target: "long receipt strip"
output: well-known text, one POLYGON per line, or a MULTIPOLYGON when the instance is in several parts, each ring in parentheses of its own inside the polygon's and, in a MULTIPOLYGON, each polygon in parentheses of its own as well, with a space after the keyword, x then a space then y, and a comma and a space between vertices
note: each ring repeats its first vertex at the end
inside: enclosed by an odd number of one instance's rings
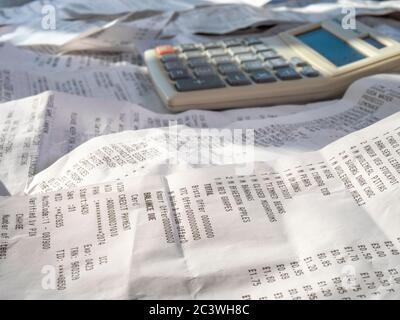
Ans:
MULTIPOLYGON (((232 158, 224 157, 227 145, 219 144, 219 132, 192 130, 187 131, 188 127, 178 128, 161 128, 156 131, 152 130, 126 131, 120 133, 98 137, 81 145, 64 157, 61 157, 66 147, 64 142, 72 140, 70 136, 66 137, 61 131, 45 134, 42 138, 42 147, 39 153, 58 160, 53 165, 34 176, 25 189, 25 193, 45 192, 109 181, 124 177, 148 174, 162 174, 177 170, 169 163, 178 164, 182 167, 196 167, 200 164, 217 165, 232 163, 242 163, 271 160, 284 153, 317 150, 345 135, 365 127, 399 111, 399 94, 400 76, 378 76, 365 79, 354 84, 343 99, 324 107, 301 113, 269 119, 257 120, 259 113, 254 113, 254 120, 220 123, 222 129, 241 129, 240 133, 245 133, 244 129, 254 128, 254 151, 241 144, 231 144, 232 158), (192 139, 186 139, 191 136, 210 137, 211 143, 201 144, 192 139), (210 158, 200 163, 199 157, 192 157, 198 154, 211 154, 210 158), (246 151, 253 151, 249 156, 242 156, 246 151), (233 153, 239 154, 236 158, 233 153), (177 155, 177 161, 173 158, 177 155)), ((212 127, 220 114, 187 112, 188 120, 180 122, 193 127, 212 127), (189 120, 200 119, 202 115, 204 126, 189 120)), ((231 111, 222 116, 229 119, 231 111)), ((38 161, 39 167, 48 167, 40 164, 44 159, 38 161)), ((56 128, 64 127, 57 123, 56 128)), ((51 130, 50 125, 45 126, 51 130)))
POLYGON ((315 103, 307 106, 293 105, 265 108, 253 108, 245 110, 235 110, 223 112, 195 111, 184 112, 179 115, 161 115, 145 109, 140 106, 121 101, 113 101, 111 108, 109 100, 90 99, 57 92, 46 92, 38 95, 8 102, 1 105, 0 121, 1 141, 1 151, 0 164, 7 164, 0 167, 0 179, 12 195, 23 190, 27 178, 42 170, 82 143, 93 137, 125 130, 134 130, 166 126, 170 120, 193 127, 211 127, 227 125, 232 122, 242 120, 271 118, 321 107, 323 103, 315 103))
POLYGON ((0 279, 0 298, 140 298, 325 299, 400 298, 399 220, 397 204, 400 174, 400 114, 397 113, 369 127, 346 136, 318 151, 280 157, 275 160, 258 164, 251 175, 237 176, 235 166, 195 169, 185 172, 106 183, 38 195, 4 198, 0 202, 1 222, 0 279))
POLYGON ((59 72, 74 71, 93 68, 100 68, 133 64, 138 65, 141 61, 137 54, 128 52, 111 54, 109 53, 89 53, 87 52, 83 55, 55 55, 39 53, 18 48, 9 44, 2 44, 0 47, 0 54, 2 57, 2 64, 7 65, 14 73, 14 69, 35 71, 41 73, 45 70, 47 72, 59 72))
POLYGON ((121 66, 110 69, 103 67, 64 73, 60 72, 48 73, 28 72, 7 67, 0 67, 0 101, 7 101, 30 96, 49 90, 59 91, 80 96, 103 98, 113 100, 128 101, 151 106, 160 109, 162 106, 161 102, 152 87, 145 70, 140 66, 121 66))
MULTIPOLYGON (((190 127, 211 128, 215 127, 248 128, 255 128, 257 144, 270 151, 267 155, 262 154, 262 159, 270 159, 274 153, 283 153, 282 145, 287 150, 315 150, 348 133, 366 126, 398 111, 396 96, 399 80, 397 76, 378 76, 364 79, 354 84, 341 101, 325 104, 317 103, 307 106, 308 112, 306 116, 287 115, 299 111, 303 106, 293 106, 226 111, 227 112, 191 111, 176 115, 163 115, 155 114, 137 106, 122 102, 114 102, 111 110, 108 101, 91 100, 60 93, 44 93, 40 95, 3 104, 0 116, 3 133, 2 156, 0 163, 13 163, 15 168, 4 166, 0 173, 2 182, 12 195, 23 190, 28 178, 46 168, 64 155, 92 137, 125 130, 134 130, 168 125, 168 120, 174 120, 179 124, 184 124, 190 127), (380 98, 370 96, 382 87, 390 98, 384 95, 380 98), (25 140, 21 139, 21 132, 17 135, 10 135, 6 132, 15 132, 17 126, 19 131, 24 132, 25 140), (320 105, 324 105, 323 110, 317 111, 320 105), (268 117, 278 117, 269 122, 268 117), (254 120, 261 118, 261 122, 245 120, 254 120)), ((97 141, 93 141, 67 157, 70 163, 82 157, 90 157, 88 152, 90 144, 97 149, 100 144, 107 143, 108 136, 97 141)), ((60 172, 77 171, 64 163, 65 159, 61 159, 62 166, 55 173, 50 170, 35 177, 35 182, 47 181, 51 178, 61 178, 60 172)), ((132 133, 124 132, 122 136, 139 141, 146 142, 146 132, 141 132, 129 137, 132 133)), ((118 175, 120 166, 111 174, 118 175)), ((30 183, 29 190, 35 187, 35 183, 30 183)), ((69 177, 61 186, 71 182, 69 177)), ((107 167, 102 165, 101 169, 106 173, 107 167)), ((94 176, 89 175, 81 183, 94 176)), ((153 140, 153 147, 159 144, 153 140)), ((159 161, 165 162, 165 157, 159 161)))

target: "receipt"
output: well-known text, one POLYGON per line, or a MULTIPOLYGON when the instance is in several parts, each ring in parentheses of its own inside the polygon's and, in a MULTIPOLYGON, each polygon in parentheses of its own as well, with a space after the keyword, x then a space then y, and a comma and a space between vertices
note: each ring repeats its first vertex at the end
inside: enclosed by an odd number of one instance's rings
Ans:
POLYGON ((41 135, 45 130, 44 126, 46 114, 46 98, 41 96, 36 96, 0 105, 0 173, 1 189, 5 190, 0 192, 0 196, 8 193, 13 194, 17 193, 24 187, 28 177, 33 175, 37 162, 41 139, 41 135))
POLYGON ((385 1, 383 2, 371 1, 366 2, 349 0, 341 1, 286 1, 282 2, 278 1, 273 1, 266 3, 262 8, 251 5, 253 3, 245 4, 227 4, 208 6, 197 8, 183 12, 179 12, 177 19, 168 25, 162 34, 171 35, 200 33, 213 34, 225 34, 249 27, 268 26, 286 22, 316 22, 342 15, 343 8, 355 8, 357 16, 368 15, 384 15, 396 12, 400 9, 400 4, 396 1, 385 1))
POLYGON ((7 145, 13 145, 13 148, 7 148, 10 158, 4 158, 4 162, 0 161, 0 167, 4 169, 0 175, 0 179, 9 189, 12 194, 23 190, 27 177, 43 169, 90 138, 126 130, 134 130, 167 126, 172 121, 192 127, 214 127, 226 125, 232 122, 253 119, 275 118, 280 116, 321 107, 328 103, 315 103, 303 106, 299 105, 292 105, 263 108, 251 108, 244 110, 231 110, 222 112, 199 110, 193 110, 174 115, 167 114, 163 115, 153 112, 138 105, 120 101, 113 101, 87 98, 56 92, 46 92, 35 96, 8 102, 0 105, 3 111, 0 124, 0 130, 3 134, 3 142, 7 145), (19 148, 24 148, 24 140, 19 138, 23 135, 19 132, 34 126, 38 129, 24 133, 26 138, 36 142, 35 147, 28 152, 35 158, 41 147, 41 157, 31 164, 24 152, 20 153, 19 148), (16 128, 12 129, 15 134, 8 134, 11 129, 9 123, 15 123, 14 127, 21 125, 16 136, 16 128), (15 166, 5 165, 10 160, 15 166), (9 112, 13 117, 8 117, 9 112), (31 165, 30 174, 28 174, 31 165))
POLYGON ((398 22, 379 16, 388 15, 394 18, 400 7, 399 1, 326 0, 322 1, 240 0, 175 0, 117 1, 37 0, 18 7, 0 8, 0 253, 0 299, 302 299, 400 299, 400 218, 398 211, 400 172, 400 75, 378 75, 355 81, 341 99, 304 105, 290 105, 217 111, 192 110, 172 115, 166 110, 148 76, 142 57, 144 50, 163 44, 216 41, 230 33, 245 34, 243 29, 258 28, 257 36, 267 36, 307 22, 316 22, 343 14, 346 8, 356 8, 357 19, 390 37, 398 38, 398 22), (55 28, 42 24, 47 16, 55 8, 55 28))
POLYGON ((42 145, 52 151, 46 153, 46 159, 42 159, 38 165, 38 171, 43 169, 65 154, 91 138, 102 135, 124 131, 161 127, 177 124, 195 128, 221 128, 234 122, 239 121, 274 118, 327 106, 333 102, 315 103, 304 105, 286 105, 274 107, 263 107, 220 111, 192 110, 176 114, 161 114, 153 112, 140 106, 118 101, 113 102, 110 108, 110 101, 84 98, 56 92, 57 93, 45 93, 47 100, 43 99, 43 103, 47 104, 48 111, 46 119, 48 131, 42 137, 42 145))
POLYGON ((135 13, 127 15, 115 20, 103 27, 99 30, 86 35, 85 34, 64 44, 58 49, 62 53, 79 50, 104 51, 127 52, 138 52, 138 44, 140 45, 145 41, 150 43, 152 48, 156 46, 156 40, 163 29, 171 19, 174 14, 173 12, 167 12, 163 13, 154 13, 148 16, 135 13))
POLYGON ((90 34, 100 30, 104 26, 110 23, 106 21, 83 21, 77 20, 73 21, 58 19, 56 21, 56 25, 54 29, 44 29, 42 25, 41 14, 37 18, 30 22, 19 25, 11 32, 0 35, 0 42, 8 41, 15 45, 21 46, 44 45, 44 44, 48 45, 61 46, 80 36, 83 34, 90 34))
POLYGON ((235 175, 235 168, 226 169, 220 168, 192 170, 167 177, 175 208, 174 217, 178 218, 178 236, 187 265, 193 276, 192 289, 198 299, 394 299, 400 298, 399 218, 396 204, 399 187, 399 113, 368 128, 345 137, 314 153, 299 154, 294 157, 280 158, 275 161, 260 165, 251 176, 235 175))
POLYGON ((154 12, 150 15, 128 14, 110 21, 98 20, 64 20, 60 19, 56 20, 56 25, 54 29, 44 30, 41 19, 35 19, 31 22, 17 27, 11 31, 0 34, 0 42, 8 42, 17 46, 30 48, 45 46, 52 47, 52 52, 61 53, 83 50, 87 51, 128 52, 136 52, 138 51, 135 45, 135 41, 154 40, 169 21, 173 15, 173 11, 164 13, 154 12))
POLYGON ((376 299, 400 297, 399 217, 396 203, 400 176, 400 117, 398 113, 371 126, 346 136, 318 151, 281 156, 274 160, 257 164, 250 175, 237 175, 236 165, 194 169, 164 175, 118 181, 28 196, 2 198, 0 202, 1 236, 0 265, 1 298, 104 298, 269 299, 376 299))
MULTIPOLYGON (((139 106, 124 102, 114 101, 110 109, 110 101, 86 98, 60 93, 47 92, 39 95, 37 99, 29 98, 5 104, 8 108, 18 110, 14 112, 15 121, 29 117, 20 112, 24 104, 26 110, 31 110, 35 104, 40 103, 41 112, 37 126, 46 130, 41 129, 40 140, 32 152, 39 155, 31 171, 33 175, 45 169, 59 159, 65 170, 75 172, 75 164, 87 156, 87 148, 91 145, 97 148, 109 146, 108 136, 99 137, 98 141, 92 141, 86 146, 81 144, 94 137, 120 132, 119 138, 129 137, 132 133, 125 130, 135 130, 173 125, 185 125, 192 128, 216 128, 234 130, 253 129, 257 156, 261 159, 271 159, 279 154, 300 151, 316 150, 340 137, 371 124, 398 111, 398 89, 399 77, 394 75, 382 75, 363 79, 352 85, 342 100, 322 103, 314 103, 304 106, 285 106, 231 110, 222 112, 193 110, 173 115, 163 115, 152 112, 139 106), (66 158, 60 158, 72 151, 66 158)), ((59 166, 38 175, 30 185, 30 189, 60 174, 59 166)), ((5 166, 2 181, 6 186, 16 183, 12 176, 14 170, 5 166)), ((10 189, 12 195, 22 191, 29 176, 17 180, 17 186, 10 189)), ((111 167, 110 174, 115 177, 119 176, 119 168, 111 167)), ((146 134, 131 139, 146 141, 146 134)), ((80 185, 85 185, 86 176, 80 181, 80 185)), ((13 139, 14 144, 22 142, 13 139)), ((164 165, 165 159, 160 159, 164 165)), ((140 173, 140 169, 134 173, 140 173)))
MULTIPOLYGON (((18 6, 16 5, 8 7, 4 7, 0 8, 0 25, 17 25, 31 22, 33 20, 41 21, 40 20, 43 16, 42 10, 44 5, 48 5, 48 0, 35 0, 37 1, 32 1, 23 5, 18 6)), ((57 17, 60 19, 66 19, 70 17, 65 11, 59 10, 57 13, 57 17)), ((6 3, 2 3, 3 7, 6 3)))
MULTIPOLYGON (((203 113, 189 112, 181 118, 180 124, 187 124, 193 127, 212 128, 213 121, 221 124, 221 130, 214 131, 175 129, 168 127, 158 132, 164 132, 165 137, 177 135, 177 139, 159 138, 151 142, 155 150, 170 150, 165 154, 148 162, 145 156, 140 156, 140 166, 132 171, 131 164, 132 153, 137 149, 126 146, 124 141, 147 144, 151 138, 151 130, 138 132, 124 131, 120 133, 98 137, 87 142, 72 150, 71 144, 82 138, 77 133, 77 118, 71 118, 71 125, 64 131, 52 129, 51 121, 47 121, 48 132, 43 135, 40 154, 45 155, 37 161, 37 172, 45 168, 55 160, 59 159, 53 165, 34 176, 25 190, 26 193, 45 192, 75 186, 82 186, 93 183, 110 181, 123 177, 170 171, 168 164, 174 161, 177 156, 177 163, 189 167, 196 167, 200 165, 218 165, 230 163, 243 163, 272 160, 284 154, 291 154, 295 152, 317 150, 345 135, 366 127, 399 111, 399 76, 384 75, 366 78, 355 83, 348 91, 343 99, 321 108, 274 118, 265 117, 261 120, 257 120, 258 113, 254 113, 254 120, 245 120, 242 114, 235 113, 242 120, 223 125, 216 116, 213 120, 213 112, 203 113), (236 129, 243 135, 250 129, 254 136, 254 149, 250 150, 242 147, 240 139, 238 146, 235 142, 227 141, 227 145, 218 143, 220 135, 228 130, 232 137, 236 129), (213 142, 210 144, 197 143, 202 138, 213 142), (198 155, 206 155, 207 159, 200 163, 198 155), (225 156, 226 147, 236 151, 225 156), (240 156, 240 153, 251 152, 251 157, 240 156), (67 148, 72 151, 62 158, 67 148), (205 121, 198 123, 202 116, 205 121), (206 114, 211 119, 206 121, 206 114)), ((102 124, 102 128, 108 126, 117 129, 117 125, 122 125, 122 120, 114 124, 110 121, 102 124)), ((231 112, 227 111, 228 118, 231 112)))
POLYGON ((225 34, 240 29, 253 26, 262 23, 269 25, 275 24, 277 20, 275 19, 274 14, 267 10, 249 5, 239 4, 231 4, 229 5, 209 6, 180 13, 177 19, 169 24, 163 31, 163 35, 175 35, 183 33, 197 33, 220 34, 225 34))
POLYGON ((165 0, 161 1, 157 0, 135 1, 123 0, 116 0, 111 3, 109 0, 99 0, 82 3, 81 1, 75 0, 61 1, 57 0, 57 6, 64 11, 71 17, 77 19, 81 19, 90 17, 109 16, 123 15, 124 14, 134 12, 140 12, 153 10, 154 11, 182 11, 192 9, 197 5, 202 4, 207 4, 207 1, 197 0, 187 0, 183 1, 169 0, 165 0))
POLYGON ((276 17, 280 17, 282 14, 286 19, 290 19, 293 21, 298 21, 311 22, 315 23, 338 16, 343 15, 343 12, 348 13, 348 9, 354 10, 357 16, 370 15, 375 16, 386 15, 398 11, 400 8, 399 2, 394 0, 390 1, 360 1, 356 0, 322 1, 312 1, 308 0, 294 1, 285 1, 283 2, 278 0, 267 4, 266 7, 273 12, 276 17))
POLYGON ((119 66, 133 64, 137 65, 142 64, 142 59, 138 53, 131 52, 119 53, 106 53, 84 52, 60 55, 34 52, 30 50, 21 49, 9 44, 0 45, 0 54, 2 57, 2 64, 18 69, 40 72, 44 71, 49 72, 53 71, 57 72, 72 71, 102 67, 106 67, 119 66))
POLYGON ((164 107, 159 97, 155 91, 145 68, 137 66, 117 66, 113 68, 102 67, 76 71, 72 72, 54 72, 50 73, 43 71, 29 72, 16 68, 3 65, 0 68, 0 101, 7 101, 37 94, 49 90, 64 92, 76 95, 90 97, 97 97, 112 100, 128 101, 147 106, 156 110, 162 110, 164 107))

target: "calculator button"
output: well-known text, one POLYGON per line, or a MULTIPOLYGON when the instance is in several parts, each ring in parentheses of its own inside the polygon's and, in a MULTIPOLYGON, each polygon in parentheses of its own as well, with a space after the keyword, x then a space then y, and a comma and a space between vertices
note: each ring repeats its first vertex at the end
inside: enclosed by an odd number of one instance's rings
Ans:
POLYGON ((171 80, 176 80, 185 78, 189 78, 190 76, 187 70, 185 69, 174 69, 170 71, 168 73, 171 80))
POLYGON ((230 48, 228 47, 240 46, 242 45, 242 41, 238 39, 227 39, 229 40, 224 40, 223 42, 225 46, 225 47, 230 48))
POLYGON ((185 91, 204 90, 216 88, 220 88, 225 87, 225 85, 223 81, 217 76, 206 76, 208 77, 182 79, 176 81, 175 86, 178 91, 185 91))
POLYGON ((267 60, 266 63, 267 66, 272 69, 275 69, 287 67, 289 66, 289 64, 285 59, 281 58, 274 58, 276 59, 267 60))
POLYGON ((268 51, 264 51, 259 53, 259 55, 263 60, 267 60, 276 58, 280 57, 278 53, 274 50, 270 50, 268 51))
POLYGON ((210 43, 203 43, 203 46, 204 50, 215 49, 219 48, 223 48, 223 43, 221 42, 212 42, 210 43))
POLYGON ((205 58, 192 58, 194 59, 189 59, 187 62, 190 68, 195 68, 200 66, 209 65, 209 61, 205 58))
POLYGON ((200 49, 198 48, 200 47, 196 44, 182 44, 178 46, 179 50, 182 52, 192 51, 200 49))
POLYGON ((241 54, 248 53, 250 52, 250 48, 249 47, 239 46, 235 46, 237 47, 233 47, 228 50, 228 52, 232 55, 236 55, 241 54))
POLYGON ((301 77, 297 72, 297 71, 292 68, 288 67, 290 68, 282 68, 277 71, 275 73, 278 78, 282 80, 290 80, 301 79, 301 77))
POLYGON ((175 54, 165 54, 160 57, 160 59, 163 63, 168 62, 175 61, 179 60, 179 57, 175 54))
POLYGON ((211 50, 207 50, 206 52, 209 57, 214 57, 219 56, 226 55, 225 49, 209 49, 211 50))
POLYGON ((174 69, 183 69, 184 67, 184 66, 181 61, 170 61, 172 62, 167 62, 164 64, 164 68, 168 71, 170 71, 174 69))
POLYGON ((256 70, 258 71, 254 71, 251 75, 251 78, 257 83, 264 83, 275 82, 277 81, 273 74, 269 71, 265 70, 256 70))
POLYGON ((290 63, 295 66, 298 67, 305 66, 309 64, 304 60, 298 57, 294 57, 290 59, 290 63))
POLYGON ((262 42, 259 38, 253 37, 248 37, 243 40, 243 42, 244 44, 249 46, 258 44, 262 44, 262 42))
POLYGON ((198 50, 193 50, 195 51, 191 51, 185 52, 183 56, 187 59, 198 58, 205 56, 203 52, 198 50))
POLYGON ((217 56, 212 59, 212 61, 216 64, 231 63, 232 61, 232 60, 231 56, 225 55, 221 56, 217 56))
POLYGON ((264 44, 259 44, 252 46, 252 48, 253 52, 257 53, 267 51, 272 51, 272 49, 264 44))
POLYGON ((224 63, 226 64, 222 64, 218 65, 218 70, 222 75, 226 75, 230 73, 235 73, 240 71, 238 66, 236 64, 230 63, 224 63))
POLYGON ((247 77, 246 75, 240 72, 235 72, 237 73, 232 73, 228 75, 227 76, 226 81, 229 85, 234 86, 238 86, 247 85, 251 84, 251 82, 247 77))
POLYGON ((258 59, 257 55, 250 53, 248 54, 244 54, 238 55, 234 58, 236 59, 238 63, 243 63, 247 61, 249 61, 258 60, 258 59))
POLYGON ((308 65, 308 66, 303 67, 301 71, 301 74, 307 77, 318 77, 320 75, 319 71, 316 70, 312 67, 308 65))
POLYGON ((177 51, 176 50, 173 46, 169 45, 162 45, 155 48, 156 53, 161 56, 168 54, 173 54, 177 51))
POLYGON ((216 74, 214 70, 211 66, 202 66, 194 69, 193 72, 196 77, 202 77, 212 75, 216 75, 216 74))
POLYGON ((263 68, 263 63, 259 60, 252 60, 254 61, 249 61, 243 62, 242 67, 243 70, 247 72, 252 72, 250 71, 258 70, 263 68))

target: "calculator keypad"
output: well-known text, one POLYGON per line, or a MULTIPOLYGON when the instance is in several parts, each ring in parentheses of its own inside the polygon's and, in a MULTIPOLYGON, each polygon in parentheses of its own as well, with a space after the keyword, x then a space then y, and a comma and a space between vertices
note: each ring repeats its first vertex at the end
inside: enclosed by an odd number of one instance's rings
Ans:
POLYGON ((320 76, 319 72, 308 63, 299 57, 293 57, 287 60, 257 37, 248 37, 243 39, 229 39, 221 41, 200 44, 183 44, 176 46, 163 45, 155 49, 158 54, 170 80, 175 83, 175 88, 179 91, 185 91, 204 90, 229 86, 240 86, 294 80, 304 78, 311 78, 320 76))

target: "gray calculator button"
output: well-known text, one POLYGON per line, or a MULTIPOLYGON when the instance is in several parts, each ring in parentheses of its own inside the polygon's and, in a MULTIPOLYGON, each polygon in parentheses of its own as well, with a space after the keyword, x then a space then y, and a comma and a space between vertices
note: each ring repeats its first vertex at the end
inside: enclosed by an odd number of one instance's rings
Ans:
POLYGON ((302 67, 301 74, 307 77, 318 77, 320 75, 319 71, 315 70, 313 67, 309 66, 302 67))
POLYGON ((168 54, 161 56, 160 60, 164 63, 167 62, 175 61, 179 60, 179 57, 177 55, 173 54, 168 54))
POLYGON ((215 49, 219 48, 223 48, 223 43, 221 42, 212 42, 210 43, 203 43, 203 46, 204 50, 215 49))
POLYGON ((200 66, 209 65, 209 61, 205 58, 192 58, 194 59, 189 59, 187 62, 190 68, 195 68, 200 66))
POLYGON ((164 68, 168 71, 170 71, 174 69, 183 69, 184 67, 183 63, 180 61, 170 61, 172 62, 167 62, 164 64, 164 68))
POLYGON ((254 71, 251 75, 251 78, 257 83, 264 83, 275 82, 277 81, 273 74, 269 71, 265 70, 256 70, 258 71, 254 71))
POLYGON ((168 73, 171 80, 176 80, 185 78, 189 78, 190 76, 187 70, 185 69, 174 69, 170 71, 168 73))
POLYGON ((199 58, 204 56, 204 53, 201 51, 188 51, 190 52, 186 52, 185 51, 184 56, 186 59, 199 58))
POLYGON ((289 66, 289 64, 285 59, 281 58, 274 58, 276 59, 267 60, 266 63, 267 66, 272 69, 275 69, 287 67, 289 66))
POLYGON ((206 52, 209 57, 214 57, 224 55, 226 55, 225 49, 209 49, 211 50, 207 50, 206 52))
POLYGON ((178 49, 183 52, 191 51, 196 50, 200 49, 198 48, 200 47, 196 44, 182 44, 178 46, 178 49))
POLYGON ((297 72, 295 69, 288 67, 290 68, 282 68, 277 71, 276 70, 276 75, 279 79, 284 80, 290 80, 301 79, 301 77, 297 72))
POLYGON ((224 40, 223 42, 225 46, 225 47, 230 48, 228 47, 241 46, 242 44, 242 40, 236 39, 227 39, 229 40, 224 40))
POLYGON ((226 81, 229 85, 234 86, 250 85, 251 83, 251 82, 247 77, 246 75, 240 72, 236 72, 236 73, 227 74, 226 81))
POLYGON ((193 72, 196 77, 202 77, 211 75, 215 75, 216 73, 212 67, 210 66, 202 66, 194 69, 193 72))
POLYGON ((247 61, 249 61, 258 60, 258 59, 257 55, 250 53, 248 54, 241 54, 236 56, 235 58, 239 63, 243 63, 247 61))
POLYGON ((278 53, 274 50, 270 50, 268 51, 264 51, 259 53, 259 55, 262 59, 267 60, 276 58, 280 57, 278 53))
POLYGON ((226 75, 230 73, 239 72, 239 68, 236 64, 230 63, 224 63, 226 64, 222 64, 218 65, 218 70, 222 75, 226 75))
POLYGON ((248 47, 241 46, 237 46, 235 47, 229 48, 228 52, 232 55, 236 55, 241 54, 248 53, 250 52, 250 48, 248 47))
POLYGON ((263 63, 259 60, 252 60, 254 61, 249 61, 243 62, 242 67, 243 70, 247 72, 251 72, 255 70, 258 70, 263 68, 263 63))
POLYGON ((243 42, 244 44, 249 46, 258 44, 262 44, 262 42, 259 38, 253 37, 248 37, 243 40, 243 42))
POLYGON ((178 91, 187 91, 204 90, 216 88, 220 88, 225 87, 225 83, 217 76, 207 76, 209 77, 195 78, 181 79, 176 81, 175 86, 178 91))
POLYGON ((259 44, 252 46, 253 52, 257 53, 267 51, 271 51, 272 49, 264 44, 259 44))
POLYGON ((302 59, 298 57, 294 57, 290 59, 290 63, 295 66, 297 67, 304 66, 308 65, 308 63, 302 59))
POLYGON ((222 55, 224 56, 217 56, 212 59, 212 61, 216 64, 231 63, 232 61, 232 57, 227 55, 222 55))

